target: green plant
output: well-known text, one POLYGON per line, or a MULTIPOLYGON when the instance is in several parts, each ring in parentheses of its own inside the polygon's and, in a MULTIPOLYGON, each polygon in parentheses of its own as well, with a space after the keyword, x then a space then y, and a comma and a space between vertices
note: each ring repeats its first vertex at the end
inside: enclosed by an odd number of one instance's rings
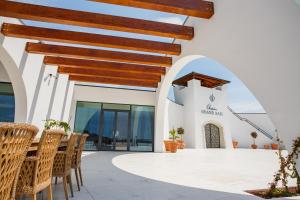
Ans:
POLYGON ((253 139, 254 144, 253 142, 254 146, 255 144, 255 140, 258 136, 259 135, 255 132, 251 132, 251 134, 250 134, 253 139))
MULTIPOLYGON (((282 193, 289 193, 288 183, 288 179, 289 177, 295 179, 296 179, 297 187, 297 193, 300 193, 300 177, 298 172, 296 168, 296 161, 299 157, 300 151, 300 137, 298 137, 293 143, 292 150, 288 156, 286 157, 283 156, 282 151, 279 147, 277 154, 279 157, 280 169, 274 174, 274 178, 272 183, 270 183, 270 187, 268 191, 266 192, 265 196, 269 198, 271 198, 276 196, 279 194, 277 194, 279 190, 277 188, 278 183, 281 182, 283 187, 282 193)), ((281 141, 277 138, 278 145, 280 145, 281 141)))
POLYGON ((44 128, 47 130, 52 129, 57 129, 61 128, 64 129, 64 130, 67 135, 67 132, 71 129, 69 124, 67 122, 51 119, 47 119, 49 120, 45 120, 44 128))
POLYGON ((296 168, 297 162, 296 164, 296 160, 299 158, 300 150, 300 137, 299 137, 295 140, 294 141, 291 153, 289 154, 287 158, 287 163, 288 161, 287 167, 292 173, 290 174, 291 178, 293 178, 297 180, 297 192, 300 193, 300 178, 299 173, 296 168))
POLYGON ((170 130, 169 133, 173 141, 175 141, 177 138, 177 133, 175 129, 174 128, 170 130))
POLYGON ((177 130, 178 135, 180 135, 181 139, 182 140, 183 140, 184 130, 182 127, 179 127, 177 130))

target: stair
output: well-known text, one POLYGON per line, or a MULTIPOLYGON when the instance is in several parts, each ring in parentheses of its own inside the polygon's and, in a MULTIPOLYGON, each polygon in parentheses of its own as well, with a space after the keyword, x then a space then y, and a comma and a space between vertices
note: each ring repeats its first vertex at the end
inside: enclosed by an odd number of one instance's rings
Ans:
POLYGON ((274 137, 266 131, 265 130, 261 128, 257 125, 246 118, 241 117, 240 115, 236 113, 229 107, 228 106, 229 111, 239 119, 242 121, 243 121, 247 123, 267 137, 272 140, 273 140, 274 137))

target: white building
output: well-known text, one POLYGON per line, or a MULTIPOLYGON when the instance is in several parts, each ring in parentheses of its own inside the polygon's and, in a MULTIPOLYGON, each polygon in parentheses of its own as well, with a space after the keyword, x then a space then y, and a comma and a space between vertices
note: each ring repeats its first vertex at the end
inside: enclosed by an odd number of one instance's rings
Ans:
MULTIPOLYGON (((277 0, 214 0, 214 16, 209 20, 205 20, 194 17, 189 17, 184 25, 194 27, 194 38, 190 40, 175 40, 175 44, 181 44, 181 54, 172 56, 173 64, 162 78, 154 92, 114 89, 89 86, 82 86, 83 82, 75 81, 71 75, 59 72, 57 64, 44 61, 45 54, 34 50, 27 42, 40 44, 37 38, 25 37, 26 32, 9 35, 7 30, 10 25, 3 26, 3 23, 22 24, 20 20, 14 18, 0 17, 0 22, 2 29, 0 36, 0 52, 1 72, 0 76, 3 82, 11 82, 15 101, 14 115, 9 114, 11 110, 11 86, 2 85, 7 103, 3 104, 7 109, 0 114, 8 113, 8 118, 14 116, 14 121, 32 123, 42 129, 45 119, 51 118, 70 121, 72 125, 78 120, 83 123, 74 113, 84 112, 87 116, 95 114, 90 126, 100 134, 100 128, 91 125, 101 124, 100 120, 103 115, 110 117, 111 127, 106 128, 115 136, 120 136, 118 140, 114 138, 107 138, 102 129, 104 137, 90 140, 91 149, 95 145, 105 142, 105 149, 116 148, 112 144, 118 142, 121 150, 149 150, 153 149, 157 152, 163 152, 163 140, 168 138, 169 124, 172 104, 167 99, 171 84, 182 68, 188 63, 205 56, 220 62, 241 79, 257 98, 269 115, 280 136, 289 148, 294 139, 299 136, 300 125, 299 121, 300 106, 299 79, 300 69, 300 48, 299 41, 300 29, 299 25, 300 13, 300 7, 295 1, 277 0), (115 127, 121 126, 125 127, 125 123, 118 123, 119 119, 128 117, 128 130, 133 128, 137 131, 131 133, 116 131, 115 127), (130 141, 125 144, 123 137, 127 134, 132 134, 130 141), (145 136, 141 129, 151 130, 145 136), (153 122, 152 127, 150 121, 146 118, 151 118, 153 122), (153 133, 151 138, 148 134, 153 133)), ((224 147, 230 146, 230 137, 239 140, 238 135, 245 137, 245 143, 240 146, 249 147, 246 143, 251 128, 244 135, 233 130, 244 130, 240 127, 234 128, 239 123, 219 122, 225 124, 223 130, 225 138, 223 142, 224 147)), ((189 132, 195 133, 196 141, 187 138, 188 145, 193 148, 205 147, 203 137, 198 133, 203 127, 203 123, 198 126, 187 126, 187 137, 189 132)), ((184 90, 195 89, 194 96, 203 91, 196 90, 195 79, 184 90)), ((230 115, 226 109, 217 107, 225 115, 229 116, 226 120, 230 120, 230 115)), ((209 96, 203 97, 204 101, 200 110, 205 109, 209 96)), ((218 91, 214 89, 214 94, 218 102, 218 91)), ((82 131, 82 125, 74 128, 82 131)), ((90 76, 87 81, 94 79, 90 76)), ((211 120, 216 120, 215 116, 211 120)), ((259 121, 254 123, 259 125, 259 121)))
POLYGON ((232 148, 232 141, 234 140, 239 142, 239 147, 249 148, 253 142, 250 133, 254 131, 258 133, 257 143, 261 149, 264 144, 271 144, 275 134, 275 128, 267 115, 262 113, 258 114, 251 113, 239 114, 233 112, 228 106, 226 86, 231 82, 200 74, 192 73, 173 81, 175 97, 175 102, 169 101, 169 129, 174 128, 183 127, 186 131, 184 139, 188 148, 232 148), (264 123, 258 124, 259 121, 264 123))

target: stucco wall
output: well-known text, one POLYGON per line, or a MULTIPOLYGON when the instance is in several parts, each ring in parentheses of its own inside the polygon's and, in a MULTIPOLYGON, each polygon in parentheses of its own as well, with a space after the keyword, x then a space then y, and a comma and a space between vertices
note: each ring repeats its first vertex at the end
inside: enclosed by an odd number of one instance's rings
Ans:
MULTIPOLYGON (((269 144, 273 141, 267 137, 248 123, 240 119, 236 116, 228 109, 227 92, 227 85, 225 85, 219 90, 202 87, 199 80, 192 80, 188 82, 188 87, 175 86, 174 91, 175 101, 182 104, 184 106, 180 106, 168 100, 168 115, 169 127, 178 127, 176 123, 181 124, 183 121, 183 126, 186 130, 185 140, 188 148, 206 148, 205 135, 205 131, 204 126, 209 123, 211 123, 219 127, 221 134, 221 147, 224 148, 228 147, 231 148, 231 140, 237 140, 240 148, 250 148, 253 143, 250 133, 254 131, 258 133, 258 138, 256 139, 256 143, 260 148, 264 148, 264 144, 269 144), (223 116, 207 113, 202 113, 201 110, 208 111, 210 110, 206 107, 209 103, 213 108, 217 109, 216 112, 221 112, 223 116), (178 116, 180 112, 182 117, 178 122, 178 116), (214 98, 214 101, 209 100, 212 94, 214 98), (196 115, 197 121, 192 117, 190 116, 196 115), (176 109, 178 110, 178 114, 176 114, 176 109)), ((249 120, 259 127, 268 132, 271 136, 275 137, 275 128, 267 114, 240 114, 240 116, 249 120)))
POLYGON ((98 86, 93 87, 81 85, 75 85, 74 91, 74 95, 73 100, 82 101, 98 102, 115 103, 125 104, 144 105, 149 105, 154 106, 155 104, 155 92, 149 91, 130 90, 124 89, 113 88, 97 87, 98 86))
MULTIPOLYGON (((253 143, 253 139, 250 135, 250 133, 254 131, 258 133, 258 136, 256 140, 256 144, 258 145, 258 148, 264 148, 264 144, 269 144, 273 142, 273 141, 244 121, 242 121, 230 112, 228 116, 229 118, 231 129, 231 133, 233 140, 235 140, 239 142, 238 147, 241 148, 250 148, 253 143)), ((275 136, 274 130, 275 130, 274 126, 271 127, 270 124, 272 124, 267 114, 241 114, 240 116, 250 120, 252 122, 257 125, 261 128, 266 131, 273 136, 275 136), (259 121, 260 120, 263 122, 258 123, 259 121), (270 126, 265 126, 268 125, 270 126)))
POLYGON ((9 76, 8 75, 2 63, 0 61, 0 82, 10 82, 9 76))
POLYGON ((239 115, 244 118, 248 119, 249 120, 260 127, 261 128, 266 131, 273 136, 276 136, 275 132, 276 128, 270 118, 268 114, 266 113, 240 113, 239 115))
MULTIPOLYGON (((228 120, 227 99, 226 86, 223 86, 222 90, 210 89, 211 88, 202 87, 200 81, 195 79, 188 82, 188 87, 183 88, 178 86, 174 87, 174 93, 176 102, 180 102, 184 105, 183 112, 183 116, 184 128, 186 129, 185 140, 188 148, 206 148, 205 133, 205 125, 209 123, 214 124, 219 127, 220 133, 221 148, 230 148, 232 147, 230 131, 230 125, 228 120), (216 109, 213 114, 203 113, 202 110, 208 111, 207 106, 209 104, 216 109), (210 97, 213 94, 213 99, 211 102, 210 97), (220 115, 214 114, 217 112, 222 114, 220 115)), ((170 110, 170 104, 169 107, 170 110)))
POLYGON ((288 147, 291 145, 293 139, 300 136, 300 94, 299 90, 300 80, 300 58, 299 54, 300 50, 300 39, 299 41, 300 29, 299 23, 300 17, 300 6, 291 0, 221 0, 214 0, 215 6, 215 15, 209 20, 203 20, 191 17, 188 19, 186 24, 195 27, 195 38, 191 41, 181 41, 183 53, 180 57, 175 57, 175 63, 168 72, 161 85, 160 92, 158 99, 158 109, 163 111, 156 116, 157 123, 156 130, 157 134, 156 141, 156 151, 162 151, 163 147, 158 145, 159 141, 163 140, 163 134, 159 134, 164 130, 164 124, 158 121, 164 122, 166 116, 163 112, 166 108, 166 99, 171 83, 179 72, 187 63, 205 56, 216 60, 233 72, 252 91, 269 115, 272 121, 277 128, 281 137, 288 147))
MULTIPOLYGON (((60 76, 56 79, 57 71, 57 66, 47 66, 43 65, 43 55, 29 54, 25 51, 25 46, 28 41, 39 42, 37 41, 7 37, 0 35, 0 61, 5 69, 12 83, 14 91, 16 105, 15 120, 17 122, 27 122, 36 125, 40 130, 40 135, 44 125, 44 120, 51 118, 59 120, 68 118, 69 114, 71 98, 69 97, 73 95, 72 85, 75 83, 68 81, 68 77, 60 76), (50 74, 54 75, 50 78, 50 74)), ((18 24, 22 23, 16 19, 0 17, 0 26, 4 22, 18 24)))
POLYGON ((174 129, 177 130, 177 128, 185 126, 183 124, 183 119, 184 107, 183 106, 172 101, 168 100, 169 107, 168 112, 168 130, 174 129))

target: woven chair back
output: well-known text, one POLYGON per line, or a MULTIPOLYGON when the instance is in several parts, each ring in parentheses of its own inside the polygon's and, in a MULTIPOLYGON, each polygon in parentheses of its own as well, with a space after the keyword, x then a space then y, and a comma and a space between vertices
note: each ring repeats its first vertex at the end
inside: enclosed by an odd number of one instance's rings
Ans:
POLYGON ((81 162, 82 153, 86 140, 89 135, 87 134, 83 134, 78 138, 80 138, 79 140, 79 144, 77 150, 78 148, 76 155, 76 166, 79 166, 81 162))
POLYGON ((0 199, 5 200, 14 198, 14 194, 16 187, 16 177, 18 177, 21 166, 25 158, 27 152, 32 142, 38 131, 38 128, 34 126, 26 124, 4 123, 0 123, 0 199))
POLYGON ((78 135, 76 134, 71 134, 71 135, 68 142, 66 150, 65 165, 64 164, 65 168, 65 172, 69 172, 67 171, 71 170, 72 161, 73 153, 74 155, 75 146, 78 140, 78 135))
POLYGON ((54 159, 55 156, 60 143, 62 138, 64 134, 64 131, 58 130, 46 130, 42 136, 38 147, 37 156, 39 159, 36 181, 36 184, 40 184, 43 183, 48 180, 51 179, 52 175, 52 170, 54 159))

